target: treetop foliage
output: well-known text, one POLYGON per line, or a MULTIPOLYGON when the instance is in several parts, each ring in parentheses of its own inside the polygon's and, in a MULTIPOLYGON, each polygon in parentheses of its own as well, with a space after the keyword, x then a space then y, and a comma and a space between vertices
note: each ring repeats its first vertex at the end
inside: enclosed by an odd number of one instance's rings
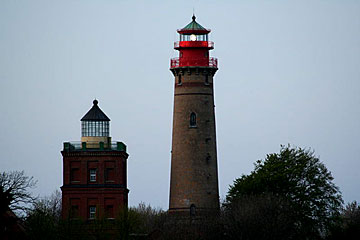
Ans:
POLYGON ((280 196, 288 201, 292 209, 292 213, 298 220, 298 226, 316 229, 323 231, 325 226, 329 225, 332 220, 336 217, 343 202, 339 189, 333 182, 333 177, 319 158, 314 155, 314 150, 293 147, 289 146, 281 146, 280 153, 276 153, 268 154, 264 160, 258 160, 255 164, 255 169, 248 175, 243 175, 234 181, 234 185, 230 186, 226 200, 227 204, 231 204, 244 195, 259 195, 271 193, 280 196))

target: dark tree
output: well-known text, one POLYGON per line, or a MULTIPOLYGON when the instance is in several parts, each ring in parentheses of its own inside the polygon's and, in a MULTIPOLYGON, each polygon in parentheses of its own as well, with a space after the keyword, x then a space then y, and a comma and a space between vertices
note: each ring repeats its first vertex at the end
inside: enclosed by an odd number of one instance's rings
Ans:
POLYGON ((54 240, 58 239, 59 233, 59 224, 61 216, 61 194, 59 191, 55 191, 50 197, 46 197, 35 201, 31 209, 27 211, 27 215, 25 219, 25 224, 27 235, 29 239, 35 239, 39 240, 44 239, 50 239, 54 240))
POLYGON ((342 218, 343 216, 344 223, 343 227, 344 231, 344 238, 342 239, 358 239, 360 235, 360 205, 355 201, 353 202, 348 204, 343 211, 342 218))
POLYGON ((284 200, 289 206, 288 213, 296 219, 292 224, 299 238, 306 239, 315 239, 325 235, 332 224, 338 216, 343 201, 338 188, 333 182, 333 177, 322 162, 315 156, 313 151, 296 148, 281 146, 280 153, 269 154, 264 160, 258 160, 255 164, 255 170, 248 175, 244 175, 234 181, 234 185, 230 186, 227 197, 227 204, 230 205, 245 196, 261 196, 265 194, 271 194, 284 200))
POLYGON ((327 238, 330 240, 340 240, 344 239, 351 240, 355 240, 359 239, 360 233, 360 206, 355 200, 354 202, 348 203, 344 209, 342 210, 340 219, 339 220, 336 225, 333 226, 330 236, 327 238))
POLYGON ((295 239, 295 235, 293 223, 294 223, 295 219, 292 215, 290 206, 287 200, 279 196, 269 193, 265 194, 257 195, 242 195, 230 204, 226 204, 226 207, 223 208, 223 222, 225 227, 226 235, 229 239, 250 240, 257 239, 255 240, 276 239, 295 239))
POLYGON ((8 173, 6 172, 0 172, 0 212, 3 213, 8 210, 17 211, 23 211, 28 209, 28 205, 32 203, 36 199, 32 195, 29 190, 35 186, 36 182, 33 177, 29 177, 25 175, 24 171, 13 171, 8 173))
POLYGON ((142 202, 136 207, 132 207, 128 210, 133 213, 133 214, 137 216, 137 224, 135 232, 140 233, 144 233, 149 234, 154 231, 161 228, 162 227, 164 223, 166 218, 166 214, 163 210, 151 207, 150 205, 146 205, 146 204, 142 202))
POLYGON ((22 239, 24 230, 22 224, 21 220, 13 213, 23 214, 29 205, 34 199, 29 191, 30 188, 34 187, 36 182, 32 178, 25 175, 23 171, 15 171, 7 173, 5 172, 0 172, 0 236, 6 239, 22 239))

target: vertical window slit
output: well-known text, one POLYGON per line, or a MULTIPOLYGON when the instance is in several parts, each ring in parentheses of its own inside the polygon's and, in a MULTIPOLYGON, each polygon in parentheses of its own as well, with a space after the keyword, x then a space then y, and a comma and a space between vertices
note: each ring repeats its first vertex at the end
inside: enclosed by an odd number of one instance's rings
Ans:
POLYGON ((208 85, 209 83, 209 79, 208 75, 205 75, 205 84, 208 85))
POLYGON ((196 115, 193 111, 190 115, 190 127, 196 127, 197 123, 196 124, 197 119, 196 121, 196 115))

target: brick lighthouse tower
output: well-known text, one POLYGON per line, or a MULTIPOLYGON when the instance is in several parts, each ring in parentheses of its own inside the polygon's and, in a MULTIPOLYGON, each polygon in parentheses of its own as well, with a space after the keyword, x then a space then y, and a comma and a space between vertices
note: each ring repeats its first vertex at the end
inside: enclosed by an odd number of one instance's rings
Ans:
POLYGON ((173 121, 170 191, 169 213, 186 216, 196 216, 210 214, 216 212, 219 208, 218 174, 217 165, 216 137, 213 86, 213 77, 217 70, 217 59, 209 56, 209 50, 214 49, 214 43, 208 40, 208 35, 211 30, 205 28, 195 21, 197 17, 193 16, 191 23, 181 29, 177 30, 180 36, 180 41, 174 43, 174 49, 179 50, 179 57, 171 60, 171 65, 170 69, 175 78, 174 108, 173 121))
POLYGON ((61 152, 63 156, 63 186, 61 187, 62 193, 62 214, 63 218, 80 218, 84 220, 100 218, 115 218, 119 211, 126 207, 128 202, 127 175, 127 160, 126 145, 121 142, 111 142, 110 131, 110 120, 98 106, 98 101, 94 99, 92 107, 81 120, 82 132, 81 142, 64 142, 64 148, 61 152))

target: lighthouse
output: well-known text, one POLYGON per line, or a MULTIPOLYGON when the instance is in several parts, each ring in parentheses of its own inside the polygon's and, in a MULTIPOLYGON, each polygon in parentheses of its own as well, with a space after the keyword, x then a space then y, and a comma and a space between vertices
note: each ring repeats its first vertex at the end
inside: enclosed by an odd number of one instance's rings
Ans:
POLYGON ((84 220, 93 220, 97 218, 101 218, 114 219, 122 209, 126 208, 128 203, 127 174, 127 161, 128 155, 126 151, 126 145, 121 142, 112 142, 110 135, 110 120, 100 108, 97 100, 94 100, 92 108, 87 112, 81 120, 81 142, 64 142, 64 147, 61 152, 63 157, 63 186, 61 187, 62 193, 62 215, 64 219, 71 219, 78 218, 84 220))
POLYGON ((194 15, 191 22, 183 28, 178 30, 180 40, 174 43, 174 49, 179 51, 179 57, 171 59, 170 64, 170 69, 174 76, 174 98, 172 144, 171 159, 170 193, 169 202, 169 213, 184 216, 201 216, 216 213, 219 208, 218 174, 217 165, 216 135, 214 93, 213 83, 215 74, 218 69, 218 63, 217 59, 209 56, 209 51, 214 49, 214 43, 209 40, 209 34, 211 30, 205 28, 198 23, 194 15))

